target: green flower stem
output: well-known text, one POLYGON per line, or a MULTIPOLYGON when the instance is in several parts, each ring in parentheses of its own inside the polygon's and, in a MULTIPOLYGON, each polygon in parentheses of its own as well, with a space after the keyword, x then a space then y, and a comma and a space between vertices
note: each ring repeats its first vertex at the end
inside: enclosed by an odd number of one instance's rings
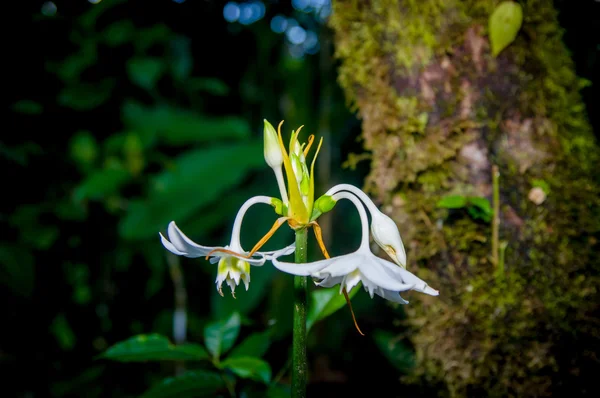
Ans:
MULTIPOLYGON (((294 276, 294 309, 293 326, 292 379, 291 396, 294 398, 302 398, 306 397, 306 388, 308 373, 306 350, 306 332, 307 298, 308 294, 307 285, 307 277, 294 276)), ((295 263, 305 263, 307 259, 307 229, 303 228, 295 232, 296 236, 295 241, 296 246, 295 253, 295 263)))

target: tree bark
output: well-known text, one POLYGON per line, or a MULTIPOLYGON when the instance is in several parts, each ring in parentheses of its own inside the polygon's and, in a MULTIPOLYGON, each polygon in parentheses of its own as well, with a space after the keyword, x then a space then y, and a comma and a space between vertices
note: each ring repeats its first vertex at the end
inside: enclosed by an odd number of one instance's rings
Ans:
POLYGON ((599 154, 578 90, 586 83, 576 77, 551 0, 522 0, 524 23, 515 41, 493 58, 488 39, 488 18, 499 2, 490 0, 336 0, 330 23, 335 33, 336 56, 340 59, 339 81, 362 122, 365 149, 371 152, 371 170, 364 184, 399 226, 409 254, 408 268, 440 290, 440 297, 413 296, 407 308, 418 365, 405 382, 442 383, 450 396, 536 396, 565 393, 588 393, 599 388, 581 381, 597 373, 600 342, 598 311, 600 204, 599 154), (465 209, 439 208, 438 201, 448 195, 493 199, 492 166, 499 168, 498 239, 493 243, 493 223, 476 219, 465 209))

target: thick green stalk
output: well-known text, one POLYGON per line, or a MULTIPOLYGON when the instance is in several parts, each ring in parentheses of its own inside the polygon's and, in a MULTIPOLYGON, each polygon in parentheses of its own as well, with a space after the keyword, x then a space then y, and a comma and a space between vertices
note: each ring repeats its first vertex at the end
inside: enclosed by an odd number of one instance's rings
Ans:
MULTIPOLYGON (((293 326, 292 381, 291 396, 294 398, 302 398, 306 397, 306 387, 308 375, 306 349, 306 326, 307 304, 307 277, 294 276, 294 309, 293 326)), ((296 236, 295 263, 305 263, 307 258, 307 229, 304 228, 296 231, 296 236)))

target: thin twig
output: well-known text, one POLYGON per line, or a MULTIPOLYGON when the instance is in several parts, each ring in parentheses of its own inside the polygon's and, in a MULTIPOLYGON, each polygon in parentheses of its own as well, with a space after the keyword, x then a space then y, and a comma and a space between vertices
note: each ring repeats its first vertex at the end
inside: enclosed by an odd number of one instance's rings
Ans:
POLYGON ((492 262, 495 267, 497 267, 499 263, 499 227, 500 223, 499 216, 499 171, 497 165, 493 165, 492 168, 493 199, 493 209, 492 232, 492 262))

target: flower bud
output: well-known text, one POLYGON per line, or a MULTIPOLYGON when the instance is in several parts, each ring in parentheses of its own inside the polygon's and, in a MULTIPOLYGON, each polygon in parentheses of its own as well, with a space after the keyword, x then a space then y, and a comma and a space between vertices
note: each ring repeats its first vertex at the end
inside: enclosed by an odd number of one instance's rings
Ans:
POLYGON ((370 213, 372 217, 371 228, 371 233, 376 243, 392 258, 394 262, 406 269, 406 252, 397 226, 393 220, 382 212, 378 211, 370 213))
POLYGON ((336 200, 333 199, 332 196, 327 195, 323 195, 316 200, 313 206, 312 214, 310 220, 313 221, 317 219, 321 214, 331 211, 336 204, 336 200))
POLYGON ((266 162, 271 168, 275 169, 280 168, 283 163, 283 155, 280 148, 277 134, 275 130, 271 124, 264 118, 264 157, 266 162))

